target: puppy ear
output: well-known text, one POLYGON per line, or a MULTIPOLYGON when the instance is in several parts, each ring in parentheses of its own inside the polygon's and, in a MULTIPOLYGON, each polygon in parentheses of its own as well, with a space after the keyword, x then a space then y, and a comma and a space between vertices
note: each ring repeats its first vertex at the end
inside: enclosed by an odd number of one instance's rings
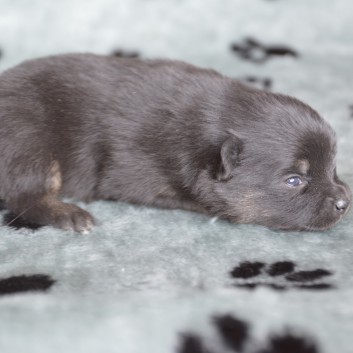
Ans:
POLYGON ((243 148, 243 144, 242 140, 231 131, 230 136, 226 139, 222 145, 220 153, 220 164, 218 170, 216 174, 216 179, 219 181, 226 181, 232 178, 233 171, 239 163, 239 158, 243 148))

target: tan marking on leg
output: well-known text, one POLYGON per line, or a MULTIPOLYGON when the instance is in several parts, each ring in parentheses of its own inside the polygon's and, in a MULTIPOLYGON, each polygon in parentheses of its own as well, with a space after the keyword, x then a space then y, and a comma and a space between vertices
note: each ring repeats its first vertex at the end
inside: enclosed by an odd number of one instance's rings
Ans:
POLYGON ((59 162, 55 159, 51 164, 50 166, 48 175, 47 180, 47 188, 48 194, 54 195, 58 194, 61 188, 62 184, 62 179, 59 162))

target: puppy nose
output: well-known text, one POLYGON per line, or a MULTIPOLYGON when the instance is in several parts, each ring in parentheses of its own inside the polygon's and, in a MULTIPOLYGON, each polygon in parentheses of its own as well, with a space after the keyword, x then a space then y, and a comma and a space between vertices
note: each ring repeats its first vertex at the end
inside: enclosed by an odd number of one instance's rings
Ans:
POLYGON ((342 212, 346 209, 347 209, 349 205, 349 201, 345 199, 340 199, 336 201, 335 206, 337 211, 342 212))

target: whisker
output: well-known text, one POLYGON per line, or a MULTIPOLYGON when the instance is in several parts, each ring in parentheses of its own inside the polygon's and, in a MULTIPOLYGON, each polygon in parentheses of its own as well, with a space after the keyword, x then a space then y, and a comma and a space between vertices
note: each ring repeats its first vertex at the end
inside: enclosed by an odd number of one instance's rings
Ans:
POLYGON ((19 218, 25 213, 37 204, 35 202, 34 204, 30 206, 23 211, 14 218, 9 222, 4 226, 8 226, 10 225, 19 218))

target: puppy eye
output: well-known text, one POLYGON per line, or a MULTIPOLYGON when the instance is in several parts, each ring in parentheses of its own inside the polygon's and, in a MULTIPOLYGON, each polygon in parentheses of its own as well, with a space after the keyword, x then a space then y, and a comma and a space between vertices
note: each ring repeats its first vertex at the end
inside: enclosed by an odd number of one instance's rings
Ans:
POLYGON ((286 180, 286 184, 294 187, 301 185, 303 182, 301 178, 297 176, 293 176, 295 177, 291 177, 286 180))

